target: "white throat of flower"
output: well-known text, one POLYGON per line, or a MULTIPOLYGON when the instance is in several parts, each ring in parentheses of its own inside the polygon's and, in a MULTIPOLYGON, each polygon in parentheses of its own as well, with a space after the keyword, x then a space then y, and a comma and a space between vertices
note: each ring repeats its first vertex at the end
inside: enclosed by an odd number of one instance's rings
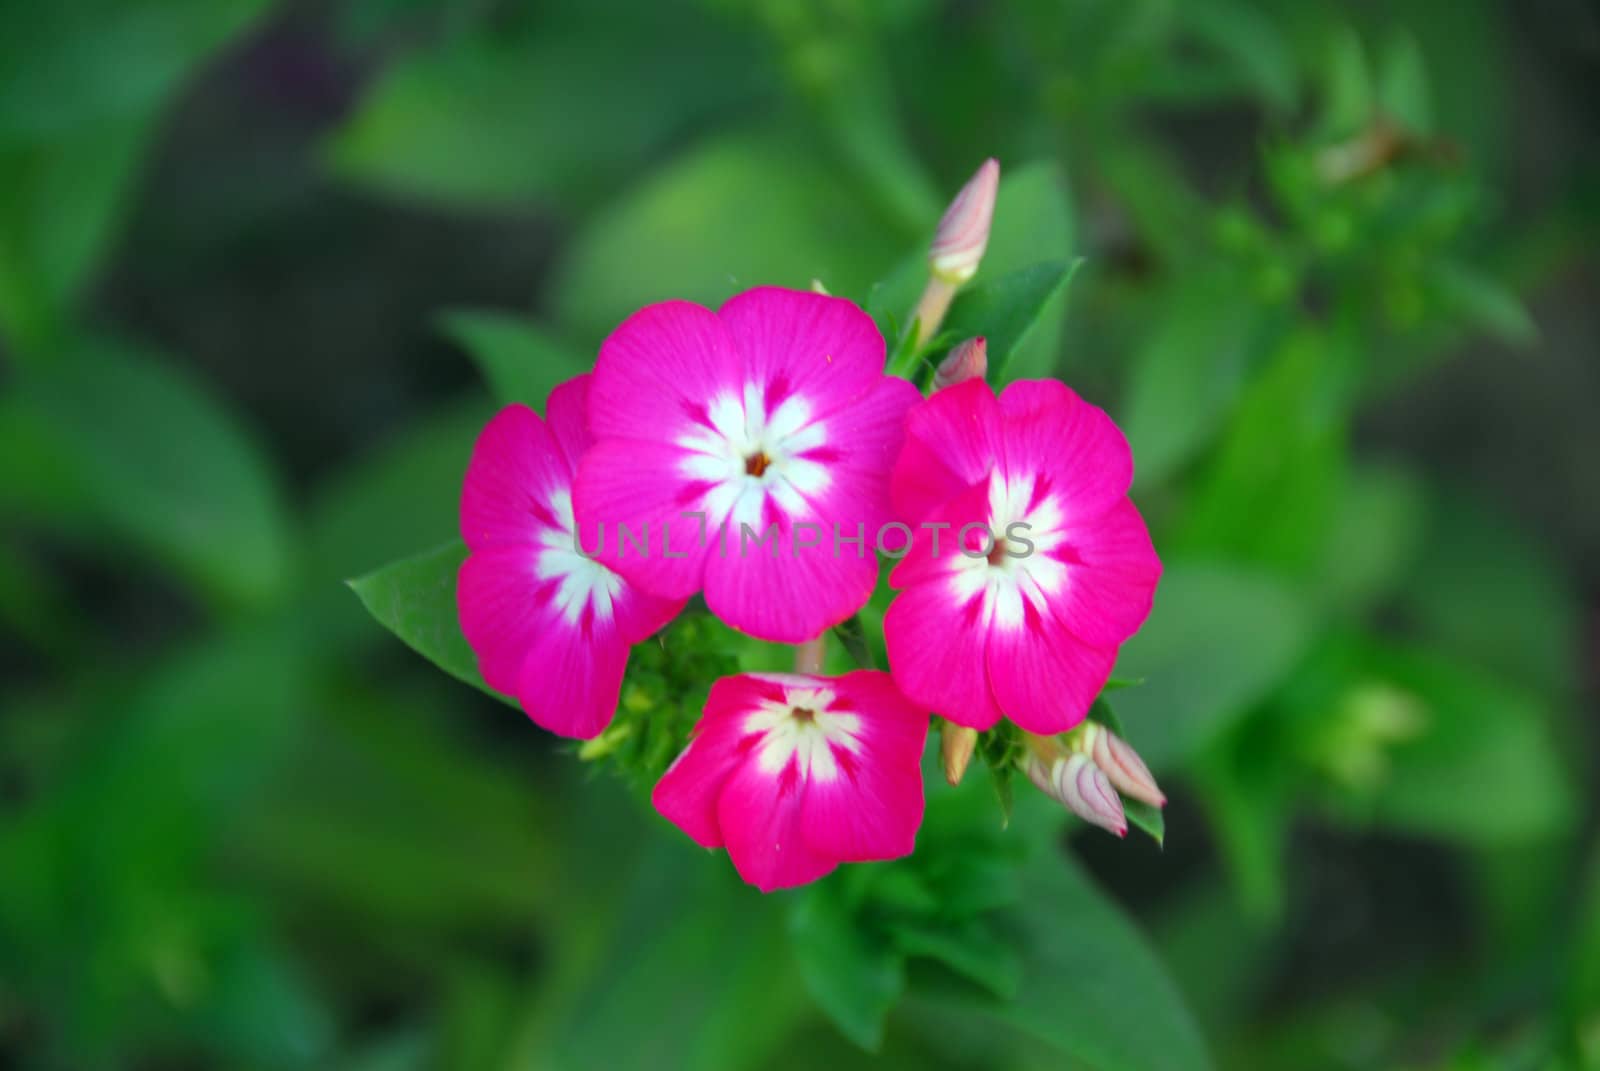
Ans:
POLYGON ((765 700, 745 717, 743 727, 747 733, 759 733, 763 737, 756 746, 755 757, 759 770, 776 777, 793 761, 803 779, 827 782, 839 777, 840 769, 835 748, 859 755, 861 746, 858 736, 861 727, 858 714, 830 709, 837 697, 830 688, 786 687, 783 701, 765 700))
POLYGON ((585 607, 592 606, 595 619, 608 622, 613 616, 615 600, 622 588, 622 578, 602 564, 580 553, 576 543, 576 525, 569 488, 561 488, 551 494, 548 505, 557 522, 557 527, 543 529, 540 534, 540 544, 535 563, 535 573, 541 580, 557 580, 556 607, 566 621, 572 624, 580 623, 585 607))
MULTIPOLYGON (((982 599, 982 623, 1008 629, 1023 628, 1026 620, 1025 603, 1042 615, 1047 614, 1049 601, 1063 590, 1069 580, 1069 566, 1049 553, 1065 541, 1066 518, 1059 497, 1048 494, 1035 504, 1035 475, 1007 476, 996 468, 990 475, 987 525, 995 540, 988 556, 968 557, 959 546, 941 546, 941 553, 949 553, 956 563, 952 576, 953 592, 963 604, 975 596, 982 599)), ((958 533, 950 532, 952 544, 958 533)))
POLYGON ((742 523, 759 532, 765 503, 769 495, 779 509, 791 517, 802 517, 810 511, 806 500, 825 490, 831 481, 824 465, 801 456, 827 443, 826 424, 812 419, 812 407, 798 394, 786 398, 770 414, 766 412, 764 388, 749 383, 740 397, 730 392, 716 396, 706 410, 711 427, 697 426, 678 440, 678 445, 691 453, 679 469, 684 476, 713 485, 703 502, 710 524, 720 524, 725 518, 735 533, 742 523))

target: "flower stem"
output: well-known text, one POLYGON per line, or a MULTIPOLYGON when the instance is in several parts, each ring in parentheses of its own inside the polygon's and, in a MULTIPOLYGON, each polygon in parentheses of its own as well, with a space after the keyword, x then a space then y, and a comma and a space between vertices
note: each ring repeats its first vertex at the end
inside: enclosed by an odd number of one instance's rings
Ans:
POLYGON ((818 674, 822 672, 826 651, 826 632, 814 639, 795 646, 795 672, 803 674, 818 674))
POLYGON ((913 333, 908 345, 900 345, 887 370, 888 374, 909 377, 927 345, 936 335, 960 285, 932 275, 911 314, 911 329, 913 333))
POLYGON ((959 286, 936 275, 932 275, 912 314, 916 325, 915 347, 920 350, 936 335, 959 286))

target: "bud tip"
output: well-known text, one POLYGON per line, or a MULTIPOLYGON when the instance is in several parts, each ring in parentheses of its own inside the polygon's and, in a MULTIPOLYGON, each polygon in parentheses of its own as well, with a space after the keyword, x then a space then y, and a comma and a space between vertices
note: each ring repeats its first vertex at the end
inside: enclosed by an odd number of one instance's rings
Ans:
POLYGON ((988 243, 999 182, 1000 170, 998 160, 992 157, 986 160, 953 200, 940 221, 930 252, 929 263, 934 275, 952 284, 966 283, 976 273, 988 243))
POLYGON ((933 389, 937 391, 967 380, 985 378, 987 371, 987 349, 985 336, 979 336, 962 342, 953 348, 936 369, 933 381, 933 389))
POLYGON ((941 732, 941 754, 944 774, 947 781, 952 787, 959 785, 974 753, 978 735, 976 730, 946 722, 941 732))

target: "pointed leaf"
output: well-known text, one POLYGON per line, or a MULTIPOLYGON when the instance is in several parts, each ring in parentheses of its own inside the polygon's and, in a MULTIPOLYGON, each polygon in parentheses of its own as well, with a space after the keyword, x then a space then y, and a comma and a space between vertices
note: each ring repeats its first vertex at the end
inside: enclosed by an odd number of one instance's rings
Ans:
POLYGON ((860 1047, 874 1052, 881 1044, 887 1015, 904 990, 904 965, 895 951, 859 927, 843 901, 839 880, 814 885, 798 903, 792 916, 790 930, 801 973, 814 999, 839 1029, 860 1047))
POLYGON ((446 313, 440 320, 442 330, 464 348, 478 366, 497 401, 504 405, 519 403, 526 405, 542 415, 548 395, 555 386, 589 370, 591 361, 530 321, 501 313, 461 310, 446 313))
POLYGON ((1029 375, 1048 374, 1049 369, 1012 369, 1013 358, 1056 295, 1063 291, 1080 262, 1050 261, 1025 268, 992 282, 972 286, 957 297, 944 323, 941 335, 953 341, 983 335, 987 340, 991 381, 998 383, 1008 381, 1024 371, 1029 375))
POLYGON ((467 556, 467 548, 457 541, 393 563, 348 583, 373 617, 417 652, 458 679, 507 702, 513 702, 488 687, 478 670, 475 656, 461 631, 455 597, 457 573, 467 556))

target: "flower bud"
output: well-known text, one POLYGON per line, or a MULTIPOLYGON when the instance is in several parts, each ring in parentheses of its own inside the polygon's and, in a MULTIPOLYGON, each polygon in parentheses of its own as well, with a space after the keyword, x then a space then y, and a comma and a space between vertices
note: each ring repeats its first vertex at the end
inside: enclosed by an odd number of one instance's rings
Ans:
POLYGON ((956 196, 940 221, 929 255, 929 264, 934 275, 941 280, 958 285, 970 280, 977 271, 988 243, 999 180, 999 163, 989 157, 956 196))
POLYGON ((1103 772, 1087 755, 1074 751, 1051 758, 1041 757, 1037 751, 1030 751, 1025 762, 1025 769, 1031 781, 1042 791, 1088 822, 1124 837, 1127 831, 1127 823, 1120 799, 1103 772))
POLYGON ((1123 794, 1155 807, 1165 807, 1166 800, 1146 765, 1131 745, 1097 722, 1085 721, 1072 735, 1070 746, 1091 758, 1104 772, 1113 786, 1123 794))
POLYGON ((982 335, 965 341, 954 347, 937 368, 933 380, 933 390, 937 391, 967 380, 984 378, 987 371, 987 359, 986 340, 982 335))
POLYGON ((945 722, 941 734, 941 754, 944 774, 951 787, 959 784, 972 758, 978 738, 978 732, 974 729, 945 722))

